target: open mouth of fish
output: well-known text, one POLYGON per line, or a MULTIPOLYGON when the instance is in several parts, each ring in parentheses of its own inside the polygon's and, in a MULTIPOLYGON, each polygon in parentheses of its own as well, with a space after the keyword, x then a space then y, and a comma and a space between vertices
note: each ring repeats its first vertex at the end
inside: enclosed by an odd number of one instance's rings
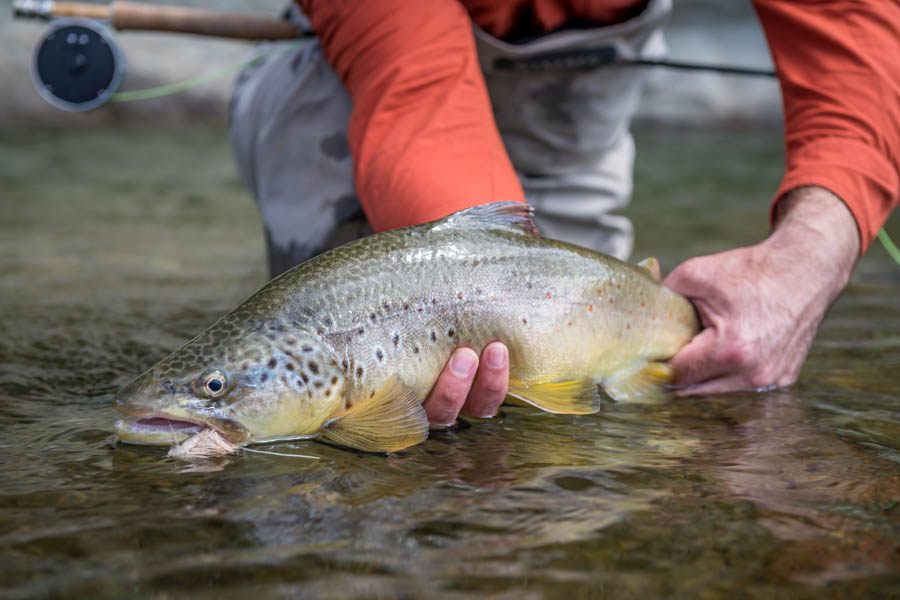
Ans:
POLYGON ((247 430, 235 421, 224 419, 216 419, 215 422, 181 420, 164 415, 155 414, 142 417, 118 420, 115 424, 115 432, 121 442, 132 444, 155 445, 171 445, 178 444, 195 434, 206 429, 213 429, 231 442, 239 444, 249 437, 247 430))

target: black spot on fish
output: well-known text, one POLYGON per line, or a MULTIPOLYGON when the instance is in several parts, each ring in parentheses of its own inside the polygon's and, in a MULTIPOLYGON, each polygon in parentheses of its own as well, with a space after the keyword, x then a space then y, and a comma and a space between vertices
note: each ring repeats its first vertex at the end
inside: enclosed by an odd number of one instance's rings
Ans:
POLYGON ((292 346, 296 344, 296 340, 292 338, 288 338, 285 342, 287 345, 292 346))
POLYGON ((396 346, 399 344, 399 334, 394 334, 392 341, 393 345, 396 346))
POLYGON ((357 334, 361 336, 364 335, 365 331, 364 327, 359 327, 357 330, 357 334))
POLYGON ((313 384, 316 389, 321 389, 323 386, 324 385, 322 381, 316 380, 313 384))
POLYGON ((370 315, 370 319, 374 324, 377 320, 377 317, 375 313, 371 313, 370 315))
POLYGON ((267 364, 268 368, 273 369, 277 366, 277 361, 275 358, 271 358, 268 362, 267 364))
POLYGON ((362 378, 364 371, 363 367, 362 366, 358 366, 356 370, 356 377, 358 378, 362 378))
POLYGON ((346 371, 348 369, 349 365, 349 364, 346 358, 344 360, 343 358, 341 365, 342 365, 342 369, 346 371))
POLYGON ((413 351, 414 354, 418 354, 419 352, 419 348, 416 344, 416 346, 414 346, 413 351))
POLYGON ((403 308, 404 310, 408 310, 409 308, 409 304, 406 302, 403 303, 403 308))
POLYGON ((318 364, 314 361, 309 361, 308 363, 308 367, 313 374, 317 374, 319 373, 319 369, 318 364))
POLYGON ((324 336, 325 334, 325 330, 320 328, 318 328, 316 333, 320 336, 324 336))
POLYGON ((338 377, 335 375, 333 375, 330 381, 331 381, 332 386, 333 385, 337 384, 338 380, 338 377))
POLYGON ((309 382, 309 378, 307 374, 303 373, 301 373, 301 377, 304 383, 308 384, 309 382))
POLYGON ((376 353, 376 357, 379 361, 383 360, 384 356, 384 355, 381 349, 377 349, 375 355, 376 353))
POLYGON ((526 282, 525 285, 527 289, 532 289, 532 283, 530 282, 526 282))
POLYGON ((313 351, 313 347, 309 345, 303 345, 300 349, 304 352, 311 352, 313 351))
POLYGON ((382 305, 384 310, 386 311, 390 310, 390 306, 389 303, 385 302, 382 305))
POLYGON ((294 364, 290 362, 287 362, 285 366, 286 366, 287 370, 292 371, 295 369, 294 364))
POLYGON ((323 324, 328 327, 334 326, 333 325, 333 321, 331 317, 326 316, 323 320, 323 324))
POLYGON ((304 385, 304 382, 302 378, 297 378, 297 384, 300 386, 304 385))
POLYGON ((432 330, 430 334, 430 338, 432 342, 435 342, 437 338, 435 331, 432 330))
POLYGON ((263 382, 267 381, 269 375, 267 372, 263 372, 260 379, 262 383, 263 382))
POLYGON ((326 397, 330 397, 331 393, 331 391, 330 389, 326 389, 326 392, 325 390, 324 394, 326 397))
POLYGON ((266 334, 266 336, 265 337, 271 341, 274 341, 278 338, 273 334, 266 334))
POLYGON ((522 322, 523 324, 527 324, 528 322, 526 318, 522 318, 522 322))
POLYGON ((447 336, 451 338, 454 337, 455 333, 454 329, 452 328, 451 328, 447 330, 447 336))

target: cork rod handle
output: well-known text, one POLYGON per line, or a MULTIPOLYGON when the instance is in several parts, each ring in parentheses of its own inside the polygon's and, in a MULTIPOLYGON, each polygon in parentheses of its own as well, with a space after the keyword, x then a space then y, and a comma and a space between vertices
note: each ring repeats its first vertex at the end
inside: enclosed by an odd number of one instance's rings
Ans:
POLYGON ((121 30, 146 30, 180 32, 211 36, 256 40, 268 40, 296 38, 302 33, 296 24, 275 19, 242 14, 172 6, 162 6, 115 0, 110 4, 111 22, 114 28, 121 30))
POLYGON ((29 18, 45 18, 74 17, 107 21, 117 30, 128 30, 164 31, 252 40, 275 40, 296 38, 304 34, 296 24, 272 18, 236 13, 172 6, 156 5, 115 0, 109 4, 74 2, 56 2, 52 0, 13 0, 14 16, 29 18))

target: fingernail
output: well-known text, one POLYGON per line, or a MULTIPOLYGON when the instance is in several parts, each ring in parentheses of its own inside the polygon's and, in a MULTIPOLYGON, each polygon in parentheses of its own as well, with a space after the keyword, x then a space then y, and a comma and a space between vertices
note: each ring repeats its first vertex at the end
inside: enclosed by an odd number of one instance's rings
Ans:
POLYGON ((472 349, 464 348, 457 351, 453 356, 450 363, 451 372, 455 375, 462 378, 470 376, 477 363, 477 356, 472 349))
POLYGON ((508 359, 508 352, 506 346, 502 344, 494 344, 489 346, 484 356, 485 364, 492 369, 498 369, 504 366, 508 359))

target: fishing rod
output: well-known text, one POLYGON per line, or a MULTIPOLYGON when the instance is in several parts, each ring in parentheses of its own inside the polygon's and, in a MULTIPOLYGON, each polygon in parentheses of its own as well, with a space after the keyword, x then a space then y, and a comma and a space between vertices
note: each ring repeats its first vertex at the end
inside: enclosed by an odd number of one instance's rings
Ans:
POLYGON ((493 67, 498 70, 527 73, 537 73, 565 71, 588 71, 612 65, 647 67, 661 67, 670 69, 718 73, 730 75, 776 77, 775 70, 740 66, 707 64, 685 61, 645 59, 635 55, 629 48, 613 44, 603 46, 542 53, 525 57, 502 57, 494 60, 493 67))
MULTIPOLYGON (((111 31, 162 31, 249 40, 287 40, 313 36, 312 32, 291 21, 248 14, 116 0, 108 4, 61 2, 53 0, 12 0, 14 17, 50 20, 52 25, 37 43, 32 64, 32 78, 39 94, 54 107, 69 111, 84 111, 97 108, 109 101, 121 102, 159 97, 190 89, 264 59, 271 55, 265 54, 211 74, 186 81, 143 90, 119 92, 125 73, 125 55, 111 31)), ((683 61, 651 60, 635 56, 626 48, 607 46, 545 53, 519 58, 499 58, 493 64, 499 70, 532 72, 590 70, 610 65, 663 68, 751 76, 775 76, 775 71, 736 66, 702 64, 683 61)))
POLYGON ((294 39, 307 34, 295 23, 279 19, 245 14, 174 6, 156 5, 116 0, 108 4, 99 4, 45 0, 13 0, 12 5, 14 17, 51 20, 50 26, 38 42, 32 60, 32 79, 39 94, 50 104, 63 110, 80 112, 97 108, 115 97, 125 75, 125 55, 111 30, 162 31, 256 41, 294 39))

